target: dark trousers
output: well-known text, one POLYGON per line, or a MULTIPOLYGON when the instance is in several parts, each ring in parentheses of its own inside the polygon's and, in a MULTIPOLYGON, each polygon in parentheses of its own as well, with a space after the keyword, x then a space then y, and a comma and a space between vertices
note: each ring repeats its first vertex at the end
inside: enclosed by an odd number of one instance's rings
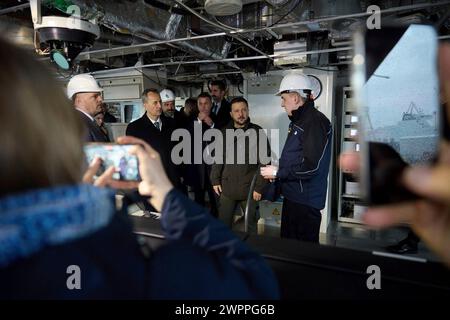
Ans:
MULTIPOLYGON (((234 200, 227 197, 222 193, 220 197, 219 204, 219 219, 225 223, 225 224, 231 228, 233 223, 234 217, 234 213, 237 205, 239 205, 244 213, 247 204, 247 200, 234 200)), ((248 218, 248 232, 251 234, 257 234, 257 223, 256 202, 252 198, 249 205, 248 218)))
POLYGON ((208 194, 211 208, 210 209, 211 214, 215 217, 218 217, 218 213, 216 195, 211 184, 208 179, 206 179, 205 184, 205 189, 195 188, 194 189, 194 198, 195 202, 203 206, 205 206, 206 203, 205 198, 205 190, 208 194))
POLYGON ((309 206, 293 202, 285 198, 283 202, 281 225, 281 238, 290 238, 305 241, 319 243, 319 236, 321 220, 321 214, 319 210, 309 206))

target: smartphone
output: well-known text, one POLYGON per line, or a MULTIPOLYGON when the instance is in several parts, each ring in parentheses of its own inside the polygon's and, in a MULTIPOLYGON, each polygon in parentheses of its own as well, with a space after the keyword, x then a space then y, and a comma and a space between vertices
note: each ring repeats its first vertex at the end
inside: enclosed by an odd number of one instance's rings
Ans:
POLYGON ((355 90, 355 101, 358 112, 359 121, 358 138, 360 145, 360 155, 362 160, 360 177, 361 193, 368 205, 379 205, 407 201, 419 198, 402 186, 401 177, 404 169, 411 165, 430 164, 437 158, 441 122, 441 107, 439 101, 439 89, 437 64, 438 50, 437 34, 432 26, 414 24, 407 27, 384 26, 380 29, 368 30, 356 33, 354 37, 354 51, 352 79, 352 86, 355 90))
POLYGON ((96 175, 99 176, 107 169, 112 166, 115 167, 115 172, 112 179, 126 181, 141 181, 139 173, 139 163, 137 157, 129 153, 129 152, 133 145, 124 145, 112 143, 89 143, 84 146, 85 155, 88 164, 92 162, 97 157, 101 158, 102 164, 96 175))

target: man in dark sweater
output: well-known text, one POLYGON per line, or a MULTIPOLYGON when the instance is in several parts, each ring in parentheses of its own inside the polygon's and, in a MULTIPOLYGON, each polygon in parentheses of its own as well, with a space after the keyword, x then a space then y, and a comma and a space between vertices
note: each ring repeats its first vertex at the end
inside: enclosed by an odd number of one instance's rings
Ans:
POLYGON ((232 100, 231 105, 231 117, 233 121, 228 124, 222 131, 223 137, 223 156, 222 163, 217 163, 213 165, 210 177, 215 193, 220 197, 219 204, 219 218, 227 225, 231 228, 233 221, 233 214, 238 204, 244 212, 247 205, 248 207, 248 232, 256 235, 257 227, 256 206, 262 195, 262 191, 266 183, 264 179, 258 172, 260 166, 270 163, 270 147, 268 141, 266 145, 266 150, 259 150, 259 140, 262 139, 268 140, 264 134, 261 127, 250 122, 248 104, 247 100, 241 97, 232 100), (257 175, 254 191, 250 190, 251 182, 256 173, 257 175), (264 158, 260 157, 259 151, 264 152, 264 158), (249 192, 252 192, 251 196, 247 204, 249 192))

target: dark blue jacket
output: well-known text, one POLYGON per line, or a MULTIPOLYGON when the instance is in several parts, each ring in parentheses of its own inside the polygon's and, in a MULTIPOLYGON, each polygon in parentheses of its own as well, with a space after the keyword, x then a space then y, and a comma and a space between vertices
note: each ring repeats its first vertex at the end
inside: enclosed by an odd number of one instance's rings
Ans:
POLYGON ((219 221, 215 219, 204 209, 174 189, 167 196, 163 205, 161 222, 168 242, 149 256, 145 255, 139 246, 126 214, 114 212, 114 195, 111 191, 83 185, 31 191, 23 194, 0 198, 0 299, 270 299, 279 297, 278 286, 271 270, 260 255, 250 249, 219 221), (68 290, 67 282, 74 271, 67 273, 67 268, 73 264, 80 268, 81 289, 68 290))
POLYGON ((327 182, 331 153, 332 127, 327 117, 314 107, 314 102, 311 101, 306 103, 298 109, 293 111, 290 117, 291 122, 289 126, 288 136, 279 161, 279 167, 277 175, 281 183, 281 192, 285 198, 293 202, 304 204, 320 210, 324 209, 327 189, 327 182))

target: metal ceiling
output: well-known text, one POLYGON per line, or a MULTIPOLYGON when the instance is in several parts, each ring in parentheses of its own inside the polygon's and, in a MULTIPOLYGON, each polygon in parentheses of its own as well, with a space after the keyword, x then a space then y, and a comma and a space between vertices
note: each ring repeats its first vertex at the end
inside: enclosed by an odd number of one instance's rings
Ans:
MULTIPOLYGON (((235 73, 243 69, 247 71, 264 72, 269 69, 287 67, 274 65, 273 59, 278 56, 273 52, 274 42, 279 41, 303 39, 308 43, 306 54, 316 54, 329 55, 329 59, 309 59, 317 67, 340 64, 349 54, 349 37, 354 29, 366 23, 368 1, 294 0, 243 0, 243 10, 234 16, 214 17, 203 11, 203 0, 153 0, 149 1, 137 0, 74 0, 70 1, 45 1, 48 11, 64 11, 64 5, 74 4, 80 7, 83 18, 96 21, 102 28, 102 36, 93 47, 77 56, 78 62, 90 71, 99 71, 108 68, 135 68, 136 60, 148 68, 165 68, 169 78, 184 81, 195 81, 202 72, 199 66, 210 65, 208 75, 235 73)), ((433 23, 443 38, 450 34, 450 1, 410 1, 408 5, 402 5, 402 1, 376 1, 382 10, 382 22, 394 20, 406 23, 417 22, 433 23)), ((29 10, 23 1, 3 1, 0 5, 0 32, 25 46, 34 46, 33 32, 29 10)))

